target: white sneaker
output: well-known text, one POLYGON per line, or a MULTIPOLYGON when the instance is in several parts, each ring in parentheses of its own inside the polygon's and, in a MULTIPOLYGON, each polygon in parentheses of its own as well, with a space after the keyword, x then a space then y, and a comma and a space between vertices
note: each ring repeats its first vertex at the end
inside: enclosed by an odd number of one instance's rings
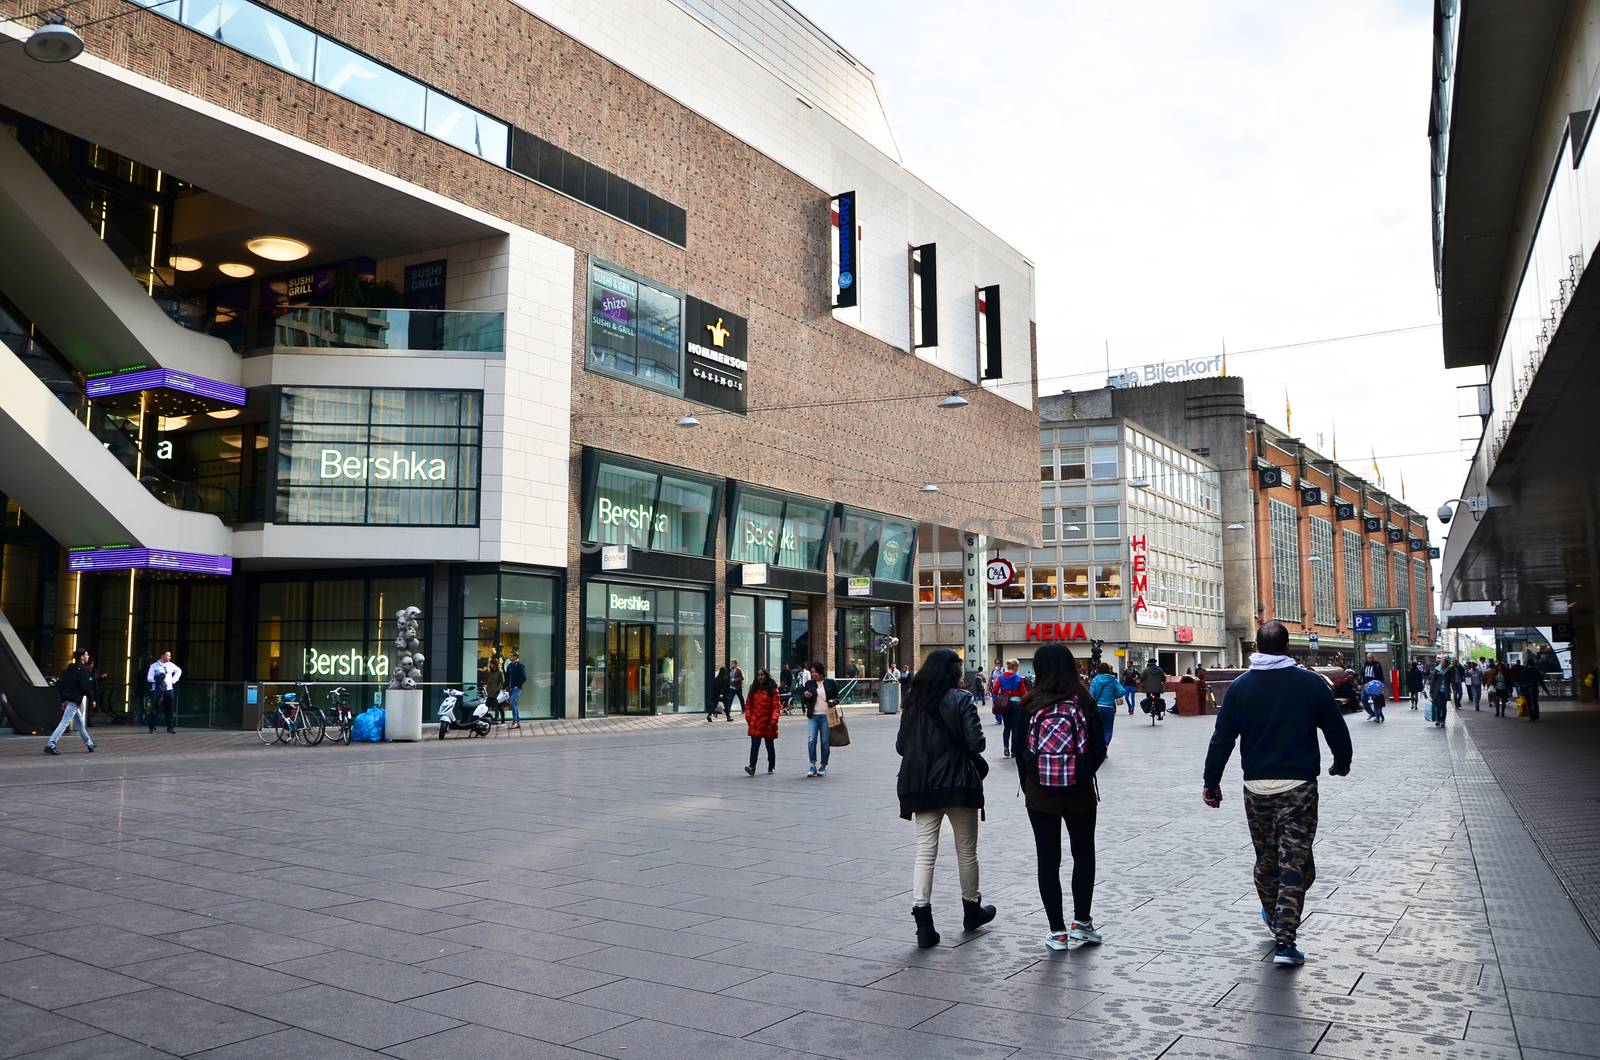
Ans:
POLYGON ((1102 940, 1100 933, 1089 923, 1084 923, 1073 921, 1067 936, 1072 941, 1087 944, 1100 944, 1102 940))
POLYGON ((826 767, 822 767, 817 770, 816 777, 826 777, 826 767))
POLYGON ((1059 951, 1063 951, 1069 949, 1069 933, 1064 931, 1048 934, 1046 935, 1043 941, 1045 946, 1049 949, 1059 951))

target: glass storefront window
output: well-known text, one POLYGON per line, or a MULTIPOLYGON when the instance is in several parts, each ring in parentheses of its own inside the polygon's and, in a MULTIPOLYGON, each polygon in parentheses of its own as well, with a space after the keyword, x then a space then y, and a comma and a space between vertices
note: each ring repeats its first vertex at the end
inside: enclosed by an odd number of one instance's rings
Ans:
POLYGON ((503 667, 513 649, 519 652, 527 674, 517 709, 522 718, 553 718, 555 698, 556 579, 545 576, 493 571, 463 575, 460 585, 461 613, 459 682, 482 689, 492 657, 500 655, 503 667))
POLYGON ((928 570, 918 572, 918 603, 931 604, 935 602, 935 572, 928 570))
POLYGON ((738 660, 748 675, 753 677, 757 635, 756 624, 757 598, 752 596, 734 595, 729 599, 727 656, 729 661, 738 660))
POLYGON ((958 570, 944 570, 939 572, 939 602, 946 604, 960 604, 964 602, 965 596, 965 588, 963 574, 958 570))
POLYGON ((786 502, 783 533, 778 554, 778 565, 795 569, 822 570, 825 562, 824 550, 832 509, 824 504, 792 500, 786 502))
POLYGON ((1070 565, 1065 568, 1065 573, 1062 594, 1065 599, 1087 599, 1090 594, 1090 590, 1087 566, 1077 565, 1070 565))
POLYGON ((875 576, 881 579, 905 582, 909 580, 909 573, 914 551, 915 526, 908 523, 884 520, 875 576))
POLYGON ((586 715, 666 713, 703 710, 707 694, 709 594, 702 591, 661 588, 592 580, 586 585, 583 654, 584 707, 586 715))
POLYGON ((886 607, 868 608, 843 608, 839 610, 839 639, 841 654, 838 672, 844 679, 859 678, 881 679, 885 670, 885 656, 879 647, 884 637, 893 632, 893 609, 886 607))
POLYGON ((909 582, 915 548, 915 524, 846 509, 841 516, 836 554, 836 573, 842 576, 857 575, 904 582, 909 582))
POLYGON ((1058 569, 1050 568, 1032 568, 1029 573, 1032 599, 1036 601, 1056 600, 1059 575, 1058 569))
POLYGON ((590 271, 589 367, 674 392, 681 387, 683 300, 677 293, 657 287, 623 272, 594 263, 590 271))
POLYGON ((593 482, 589 484, 584 541, 605 544, 626 544, 634 547, 691 555, 708 555, 713 540, 714 518, 718 502, 718 488, 710 482, 664 473, 650 467, 638 466, 612 459, 599 459, 593 469, 593 482))
POLYGON ((502 167, 506 166, 508 159, 508 129, 506 125, 466 106, 430 88, 426 94, 426 115, 424 131, 450 144, 502 167))
POLYGON ((253 681, 315 681, 386 682, 389 676, 392 653, 393 612, 410 605, 427 609, 427 579, 421 576, 402 575, 301 581, 270 581, 259 584, 253 659, 253 681))
POLYGON ((745 491, 741 493, 733 515, 733 524, 729 536, 729 558, 737 561, 764 563, 773 561, 784 535, 784 501, 780 498, 745 491))
POLYGON ((476 526, 482 415, 482 394, 467 391, 302 387, 283 387, 279 397, 275 522, 283 523, 353 525, 476 526))
POLYGON ((1097 598, 1103 599, 1120 598, 1122 594, 1122 571, 1120 565, 1103 565, 1095 568, 1095 585, 1097 598))

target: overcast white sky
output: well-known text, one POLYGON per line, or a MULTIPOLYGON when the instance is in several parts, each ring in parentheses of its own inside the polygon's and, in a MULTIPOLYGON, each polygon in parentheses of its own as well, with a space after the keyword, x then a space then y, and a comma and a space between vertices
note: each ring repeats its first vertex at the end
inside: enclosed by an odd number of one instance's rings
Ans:
POLYGON ((1352 0, 1336 5, 1257 0, 1150 3, 918 0, 790 0, 875 72, 908 166, 1027 254, 1036 265, 1041 391, 1103 385, 1107 341, 1113 365, 1134 365, 1235 350, 1401 328, 1399 334, 1229 357, 1229 373, 1245 376, 1250 408, 1283 427, 1286 387, 1297 436, 1331 451, 1336 423, 1339 461, 1368 476, 1374 450, 1389 488, 1426 513, 1460 490, 1466 466, 1458 452, 1457 385, 1481 381, 1481 373, 1443 369, 1431 261, 1427 116, 1431 52, 1431 4, 1425 0, 1352 0))

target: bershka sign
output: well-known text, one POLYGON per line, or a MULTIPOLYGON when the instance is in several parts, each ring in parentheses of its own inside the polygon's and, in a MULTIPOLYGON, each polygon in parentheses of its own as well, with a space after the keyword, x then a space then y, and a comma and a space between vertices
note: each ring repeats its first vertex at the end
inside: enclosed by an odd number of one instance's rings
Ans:
POLYGON ((1170 362, 1161 362, 1126 368, 1108 376, 1107 385, 1113 388, 1127 388, 1164 382, 1208 377, 1222 374, 1222 355, 1212 357, 1170 362))
POLYGON ((413 451, 392 450, 389 455, 371 456, 348 456, 341 450, 334 448, 323 448, 320 453, 319 478, 324 480, 339 479, 361 482, 374 481, 430 481, 443 482, 447 480, 447 466, 445 459, 424 457, 413 451))
POLYGON ((685 327, 687 362, 684 380, 684 396, 690 400, 742 415, 747 411, 747 322, 745 318, 693 297, 685 299, 685 327))
POLYGON ((1148 552, 1146 535, 1138 534, 1131 537, 1132 564, 1132 592, 1134 597, 1133 610, 1135 621, 1139 619, 1142 612, 1148 612, 1150 606, 1147 599, 1148 589, 1148 552))
POLYGON ((615 592, 609 592, 608 597, 609 609, 613 612, 628 612, 639 613, 651 611, 651 602, 648 597, 641 595, 620 595, 615 592))
POLYGON ((389 657, 385 654, 362 655, 355 647, 343 652, 331 653, 308 647, 304 652, 302 667, 305 676, 352 677, 370 676, 380 678, 387 678, 390 671, 389 657))
POLYGON ((619 526, 634 530, 652 530, 656 533, 666 534, 669 529, 668 515, 664 513, 654 514, 652 506, 643 502, 633 505, 620 505, 607 496, 601 495, 598 499, 598 520, 603 525, 619 526))
POLYGON ((1082 623, 1043 623, 1033 624, 1026 625, 1025 639, 1029 641, 1085 641, 1089 639, 1082 623))

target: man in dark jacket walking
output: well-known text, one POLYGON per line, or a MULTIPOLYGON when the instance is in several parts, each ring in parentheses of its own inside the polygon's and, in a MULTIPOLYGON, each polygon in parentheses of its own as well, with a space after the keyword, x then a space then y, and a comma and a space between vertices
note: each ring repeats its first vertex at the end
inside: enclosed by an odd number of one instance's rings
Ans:
POLYGON ((45 754, 54 755, 58 754, 56 747, 58 741, 72 723, 73 719, 77 718, 79 734, 88 753, 95 751, 95 745, 87 731, 87 712, 92 694, 92 677, 89 669, 90 653, 84 649, 80 649, 58 679, 55 687, 61 704, 62 714, 60 721, 48 740, 43 750, 45 754))
POLYGON ((1325 680, 1312 671, 1298 668, 1288 654, 1288 630, 1276 620, 1261 625, 1248 671, 1231 684, 1218 715, 1204 766, 1203 802, 1214 809, 1222 805, 1221 776, 1238 740, 1245 784, 1244 807, 1256 855, 1254 879, 1261 903, 1261 918, 1275 937, 1274 964, 1303 965, 1306 955, 1295 946, 1305 892, 1316 878, 1313 852, 1317 823, 1320 753, 1315 734, 1320 728, 1334 756, 1329 775, 1348 776, 1352 755, 1350 734, 1325 680))

